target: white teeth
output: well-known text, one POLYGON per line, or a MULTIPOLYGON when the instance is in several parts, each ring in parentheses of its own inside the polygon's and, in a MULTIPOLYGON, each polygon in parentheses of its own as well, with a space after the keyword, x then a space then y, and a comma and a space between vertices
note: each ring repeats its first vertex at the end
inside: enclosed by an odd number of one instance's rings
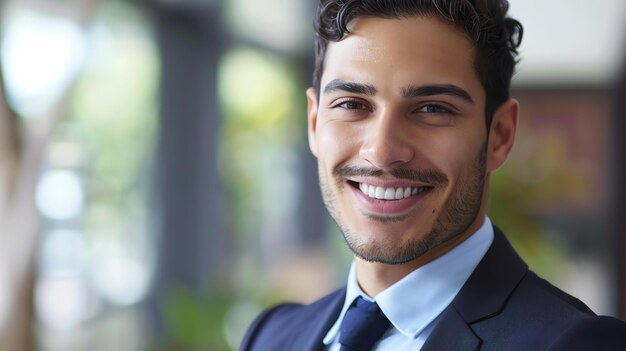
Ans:
POLYGON ((425 190, 425 187, 388 188, 378 187, 372 185, 368 185, 363 183, 359 183, 359 189, 366 195, 372 198, 388 200, 398 200, 406 198, 417 194, 425 190))
POLYGON ((387 200, 391 200, 395 199, 395 189, 393 188, 388 188, 386 189, 385 190, 385 194, 384 199, 387 200))
POLYGON ((370 197, 375 198, 376 187, 372 186, 369 186, 368 188, 368 192, 366 194, 370 197))
POLYGON ((376 187, 375 190, 375 197, 378 199, 384 199, 385 195, 385 189, 381 187, 376 187))
POLYGON ((394 196, 395 195, 394 199, 398 200, 404 198, 403 193, 404 195, 404 190, 405 189, 401 188, 396 189, 394 196))

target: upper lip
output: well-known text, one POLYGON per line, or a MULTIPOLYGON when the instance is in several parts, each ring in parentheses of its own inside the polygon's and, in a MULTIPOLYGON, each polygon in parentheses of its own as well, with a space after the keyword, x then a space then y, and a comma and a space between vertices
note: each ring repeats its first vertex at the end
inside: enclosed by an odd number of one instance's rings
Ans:
POLYGON ((433 186, 427 183, 411 181, 407 180, 393 179, 388 180, 379 178, 352 178, 347 180, 357 183, 362 183, 367 185, 379 187, 388 188, 425 187, 431 187, 433 186))

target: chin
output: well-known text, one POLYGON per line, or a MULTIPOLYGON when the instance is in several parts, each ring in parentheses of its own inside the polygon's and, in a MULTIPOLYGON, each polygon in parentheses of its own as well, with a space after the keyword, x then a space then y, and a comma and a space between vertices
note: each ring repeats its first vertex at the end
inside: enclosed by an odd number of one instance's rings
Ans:
POLYGON ((344 235, 344 238, 351 251, 358 257, 366 261, 388 264, 403 264, 414 260, 420 257, 429 251, 437 241, 435 237, 431 234, 416 236, 415 234, 411 235, 413 239, 403 239, 402 235, 394 234, 392 230, 387 232, 370 232, 367 236, 358 238, 348 235, 344 235))

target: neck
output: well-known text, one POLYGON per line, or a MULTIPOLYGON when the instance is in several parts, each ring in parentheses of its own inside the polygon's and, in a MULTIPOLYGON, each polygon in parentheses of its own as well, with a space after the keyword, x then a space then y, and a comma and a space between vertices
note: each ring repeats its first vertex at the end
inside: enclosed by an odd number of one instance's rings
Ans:
POLYGON ((370 297, 374 297, 379 293, 391 286, 412 272, 419 268, 440 257, 460 244, 477 231, 484 224, 484 215, 481 211, 475 222, 463 233, 431 249, 423 255, 411 261, 401 264, 387 264, 375 262, 369 262, 357 257, 355 259, 357 280, 361 289, 370 297))

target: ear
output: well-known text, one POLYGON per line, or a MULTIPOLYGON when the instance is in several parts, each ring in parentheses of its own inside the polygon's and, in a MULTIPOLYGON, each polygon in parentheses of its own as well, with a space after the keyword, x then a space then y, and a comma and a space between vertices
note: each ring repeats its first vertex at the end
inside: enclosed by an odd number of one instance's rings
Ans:
POLYGON ((490 173, 503 165, 507 158, 513 146, 515 137, 515 133, 517 126, 519 110, 519 104, 517 100, 513 99, 509 99, 498 108, 494 113, 490 129, 489 142, 489 147, 487 169, 490 173))
POLYGON ((314 156, 317 157, 316 125, 317 123, 318 110, 317 91, 311 87, 306 90, 307 102, 308 126, 308 140, 310 149, 314 156))

